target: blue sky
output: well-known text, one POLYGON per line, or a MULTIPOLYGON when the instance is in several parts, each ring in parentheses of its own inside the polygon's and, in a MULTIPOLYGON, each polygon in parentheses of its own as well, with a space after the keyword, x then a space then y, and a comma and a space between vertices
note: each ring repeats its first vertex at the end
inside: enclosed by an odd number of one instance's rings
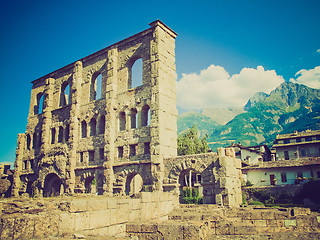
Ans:
MULTIPOLYGON (((0 2, 1 33, 0 42, 0 65, 1 75, 0 86, 2 91, 0 97, 2 108, 0 123, 1 130, 0 149, 0 162, 13 162, 15 157, 16 140, 17 134, 25 131, 31 91, 31 81, 134 34, 148 28, 150 23, 158 18, 179 34, 176 40, 176 58, 178 89, 178 109, 196 109, 213 106, 224 107, 238 101, 239 96, 234 95, 234 101, 211 99, 196 99, 197 106, 188 105, 181 90, 196 85, 201 81, 210 82, 209 86, 216 88, 225 85, 223 81, 237 82, 244 87, 247 79, 252 79, 246 83, 251 86, 253 79, 266 79, 260 85, 269 85, 265 89, 261 89, 257 85, 257 91, 269 91, 282 81, 290 80, 299 82, 298 77, 302 75, 301 82, 305 83, 312 78, 319 76, 318 66, 320 65, 320 0, 298 1, 294 0, 242 1, 112 1, 58 1, 11 1, 0 2), (294 75, 304 68, 300 75, 294 75)), ((252 88, 248 91, 242 87, 229 90, 242 94, 242 101, 256 90, 252 88)), ((207 87, 203 84, 199 86, 207 87)))

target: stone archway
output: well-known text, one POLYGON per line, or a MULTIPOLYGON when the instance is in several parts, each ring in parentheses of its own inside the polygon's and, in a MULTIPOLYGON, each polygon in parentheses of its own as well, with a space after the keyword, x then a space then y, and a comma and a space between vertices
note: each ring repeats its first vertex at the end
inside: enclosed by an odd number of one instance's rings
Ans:
POLYGON ((61 179, 54 173, 50 173, 45 177, 43 195, 45 197, 49 197, 56 196, 60 195, 61 183, 61 179))
POLYGON ((151 165, 149 164, 130 164, 132 165, 127 165, 116 168, 114 168, 115 176, 113 188, 113 193, 116 194, 125 195, 123 194, 129 195, 130 193, 130 189, 132 190, 134 188, 139 190, 135 190, 135 194, 136 193, 142 190, 143 192, 147 187, 148 191, 152 191, 152 180, 151 165), (136 185, 134 186, 131 185, 135 183, 136 185), (140 180, 138 176, 142 177, 141 178, 140 180))
POLYGON ((166 182, 170 183, 169 188, 163 190, 168 191, 175 191, 179 196, 180 203, 184 203, 183 199, 184 191, 190 191, 186 189, 192 187, 201 197, 203 192, 201 182, 202 184, 202 176, 203 174, 210 164, 205 162, 201 160, 198 155, 190 155, 188 156, 183 156, 175 158, 175 162, 171 161, 169 162, 164 166, 168 168, 166 170, 168 174, 166 177, 166 182), (168 163, 172 163, 170 165, 168 163), (174 188, 171 187, 174 186, 174 188))
POLYGON ((203 195, 203 189, 201 185, 201 173, 192 168, 188 168, 180 172, 179 179, 179 199, 180 203, 185 203, 183 198, 185 194, 195 197, 195 193, 198 196, 202 197, 203 195))
POLYGON ((126 179, 125 190, 125 194, 128 195, 132 195, 140 192, 143 188, 143 180, 141 176, 138 173, 134 172, 128 175, 126 179))

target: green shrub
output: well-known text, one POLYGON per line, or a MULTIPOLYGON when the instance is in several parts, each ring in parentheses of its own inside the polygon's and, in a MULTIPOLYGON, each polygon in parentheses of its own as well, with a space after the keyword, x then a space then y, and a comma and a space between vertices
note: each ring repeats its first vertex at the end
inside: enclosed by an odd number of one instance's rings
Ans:
POLYGON ((248 180, 249 181, 247 181, 245 186, 253 186, 253 183, 252 182, 248 180))
POLYGON ((263 206, 265 205, 261 202, 257 201, 253 201, 248 204, 250 205, 258 205, 263 206))
POLYGON ((199 196, 199 192, 198 189, 194 188, 186 188, 184 189, 183 190, 183 199, 186 204, 202 204, 203 202, 203 198, 199 196))
POLYGON ((246 196, 243 192, 242 195, 242 205, 247 205, 246 196))

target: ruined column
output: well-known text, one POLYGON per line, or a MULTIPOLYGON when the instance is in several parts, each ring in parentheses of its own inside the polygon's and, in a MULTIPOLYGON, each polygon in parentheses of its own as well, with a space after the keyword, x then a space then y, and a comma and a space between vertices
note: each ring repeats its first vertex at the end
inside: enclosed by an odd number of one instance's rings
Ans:
POLYGON ((65 193, 69 193, 70 194, 74 193, 75 181, 75 169, 77 157, 77 148, 79 137, 79 125, 78 121, 79 113, 79 109, 81 102, 81 94, 82 72, 83 69, 81 61, 77 61, 74 65, 72 77, 72 83, 70 88, 71 100, 70 120, 69 143, 68 148, 69 146, 69 153, 67 166, 66 173, 66 185, 64 189, 65 193))
POLYGON ((113 195, 113 189, 114 175, 113 168, 114 160, 117 154, 117 150, 115 146, 116 134, 116 110, 117 104, 116 106, 117 78, 118 50, 115 48, 108 50, 107 71, 106 94, 106 106, 105 111, 107 112, 106 119, 107 124, 106 125, 105 138, 105 142, 108 143, 107 157, 107 161, 105 161, 103 165, 104 169, 104 180, 103 187, 104 195, 113 195))
POLYGON ((54 84, 54 80, 53 78, 49 78, 45 80, 46 86, 45 84, 44 95, 44 103, 43 112, 42 116, 43 116, 42 130, 42 137, 41 142, 42 140, 41 150, 43 153, 49 148, 50 140, 50 128, 52 124, 52 116, 51 111, 52 113, 52 107, 53 103, 52 99, 54 84))
POLYGON ((22 164, 23 156, 25 148, 26 142, 26 138, 25 134, 18 134, 17 143, 16 153, 16 157, 14 167, 15 171, 13 177, 13 184, 11 194, 14 197, 18 197, 19 195, 20 184, 21 184, 20 178, 20 174, 22 170, 22 164))

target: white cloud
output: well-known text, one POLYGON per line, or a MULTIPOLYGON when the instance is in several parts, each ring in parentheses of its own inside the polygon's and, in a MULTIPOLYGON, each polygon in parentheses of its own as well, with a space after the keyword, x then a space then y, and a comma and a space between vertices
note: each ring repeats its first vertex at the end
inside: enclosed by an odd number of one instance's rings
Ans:
POLYGON ((303 69, 297 72, 295 75, 298 78, 294 79, 290 79, 290 81, 308 86, 309 87, 319 89, 320 87, 320 66, 318 66, 313 69, 307 70, 303 69))
POLYGON ((319 49, 315 52, 320 53, 320 49, 319 49))
POLYGON ((182 78, 177 83, 177 106, 186 109, 201 109, 207 107, 216 107, 220 108, 235 107, 243 107, 251 96, 252 97, 256 92, 264 92, 268 93, 279 85, 284 81, 283 77, 276 74, 275 70, 264 70, 263 66, 258 66, 257 69, 251 68, 244 68, 239 72, 241 73, 230 76, 228 72, 223 67, 212 65, 201 71, 199 75, 195 73, 187 74, 182 74, 182 78))

